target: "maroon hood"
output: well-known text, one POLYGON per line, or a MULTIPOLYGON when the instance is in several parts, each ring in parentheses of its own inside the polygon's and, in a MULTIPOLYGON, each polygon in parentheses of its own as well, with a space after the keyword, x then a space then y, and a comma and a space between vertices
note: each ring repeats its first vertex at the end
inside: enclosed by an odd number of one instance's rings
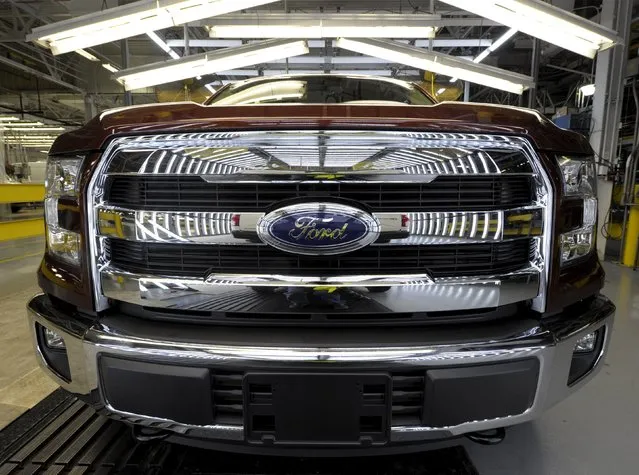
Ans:
POLYGON ((528 136, 539 150, 570 154, 591 154, 592 150, 586 138, 579 134, 559 128, 536 111, 515 107, 473 103, 445 102, 430 106, 421 106, 374 104, 285 104, 228 106, 202 105, 191 102, 181 102, 138 106, 109 110, 97 116, 80 129, 62 135, 54 142, 51 154, 98 150, 114 135, 168 132, 185 132, 280 129, 362 129, 501 134, 528 136))

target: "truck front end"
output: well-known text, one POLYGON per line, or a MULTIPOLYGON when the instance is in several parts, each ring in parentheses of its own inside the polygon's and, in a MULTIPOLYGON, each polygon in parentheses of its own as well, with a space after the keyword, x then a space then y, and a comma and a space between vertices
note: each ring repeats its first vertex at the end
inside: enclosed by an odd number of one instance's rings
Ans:
POLYGON ((214 120, 202 105, 181 121, 177 105, 170 122, 163 119, 106 131, 92 151, 61 145, 49 160, 47 198, 47 250, 38 275, 44 292, 28 304, 35 345, 42 366, 59 384, 106 415, 177 442, 239 451, 292 454, 355 454, 424 449, 434 442, 529 421, 582 386, 597 373, 608 346, 615 307, 600 293, 604 275, 595 250, 597 200, 593 159, 586 144, 571 136, 561 148, 562 132, 518 109, 509 112, 521 122, 533 120, 560 140, 538 139, 539 131, 497 124, 469 124, 469 107, 442 105, 417 108, 378 106, 259 107, 251 110, 224 110, 214 120))

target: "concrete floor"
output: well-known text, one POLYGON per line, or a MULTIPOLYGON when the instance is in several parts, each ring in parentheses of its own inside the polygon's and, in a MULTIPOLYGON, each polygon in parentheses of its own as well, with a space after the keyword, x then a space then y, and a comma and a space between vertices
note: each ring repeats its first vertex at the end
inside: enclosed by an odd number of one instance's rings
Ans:
MULTIPOLYGON (((0 428, 6 425, 25 411, 37 403, 57 387, 39 368, 31 346, 29 329, 27 324, 25 304, 28 299, 39 291, 36 283, 35 272, 41 258, 40 254, 19 259, 13 258, 0 261, 0 323, 2 330, 0 334, 0 428)), ((36 248, 41 250, 42 246, 36 248)))
MULTIPOLYGON (((607 283, 604 291, 617 305, 617 315, 611 346, 605 366, 598 376, 582 390, 546 413, 540 420, 509 429, 505 441, 497 447, 486 447, 465 443, 470 455, 482 475, 591 475, 629 475, 639 473, 639 337, 639 272, 606 263, 607 283)), ((0 260, 0 322, 3 330, 0 336, 0 428, 5 425, 52 391, 56 387, 40 370, 32 353, 24 307, 28 297, 36 293, 35 271, 40 257, 31 256, 20 259, 0 260)))

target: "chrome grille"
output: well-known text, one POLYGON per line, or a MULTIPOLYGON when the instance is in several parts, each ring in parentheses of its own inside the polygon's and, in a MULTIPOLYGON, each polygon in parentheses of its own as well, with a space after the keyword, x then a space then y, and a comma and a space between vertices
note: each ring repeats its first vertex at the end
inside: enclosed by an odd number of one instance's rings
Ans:
MULTIPOLYGON (((260 301, 259 290, 267 287, 279 293, 283 312, 290 303, 290 289, 328 287, 352 300, 327 299, 330 305, 346 305, 355 312, 362 301, 379 313, 408 315, 423 312, 445 312, 487 308, 528 301, 538 310, 543 309, 546 267, 550 246, 547 234, 552 190, 532 147, 525 139, 494 135, 357 131, 272 131, 157 135, 115 138, 90 185, 89 200, 96 291, 100 309, 109 307, 107 298, 157 308, 185 309, 201 301, 260 301), (292 200, 347 203, 370 211, 381 224, 378 240, 366 248, 329 258, 286 254, 260 242, 255 226, 262 215, 292 200), (257 298, 246 299, 246 291, 256 292, 257 298)), ((315 313, 314 303, 304 301, 304 313, 315 313)), ((248 314, 260 305, 243 305, 248 314)))

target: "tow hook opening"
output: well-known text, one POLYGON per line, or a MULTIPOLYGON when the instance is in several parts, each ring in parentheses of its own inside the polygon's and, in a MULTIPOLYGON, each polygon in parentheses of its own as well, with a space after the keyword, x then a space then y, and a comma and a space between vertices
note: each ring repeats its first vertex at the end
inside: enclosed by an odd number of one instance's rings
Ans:
POLYGON ((473 442, 477 443, 481 445, 496 445, 502 442, 505 438, 506 433, 505 428, 497 428, 491 430, 475 432, 467 434, 466 433, 466 437, 473 442))
POLYGON ((133 436, 137 441, 142 442, 148 442, 161 440, 165 439, 170 435, 170 431, 157 429, 148 428, 135 425, 132 428, 132 432, 133 436))

